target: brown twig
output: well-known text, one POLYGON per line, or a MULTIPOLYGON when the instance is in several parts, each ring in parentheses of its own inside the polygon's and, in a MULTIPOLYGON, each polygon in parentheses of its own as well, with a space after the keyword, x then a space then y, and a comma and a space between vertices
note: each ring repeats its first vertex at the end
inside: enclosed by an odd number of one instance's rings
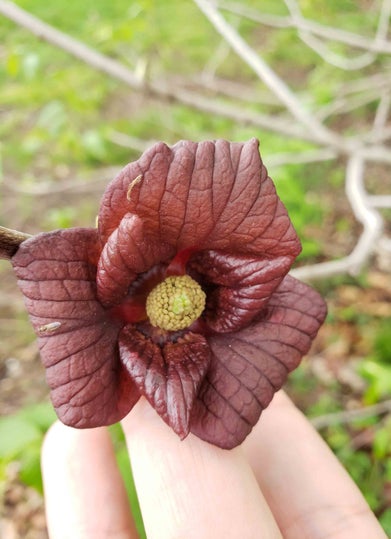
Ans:
POLYGON ((20 244, 31 236, 22 232, 10 229, 0 226, 0 259, 11 259, 18 249, 20 244))

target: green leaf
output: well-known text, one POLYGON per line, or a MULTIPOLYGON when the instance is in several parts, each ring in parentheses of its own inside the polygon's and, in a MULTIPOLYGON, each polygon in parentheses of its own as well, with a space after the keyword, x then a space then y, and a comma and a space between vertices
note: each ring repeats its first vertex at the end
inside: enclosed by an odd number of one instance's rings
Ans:
POLYGON ((391 422, 387 422, 384 426, 376 431, 373 443, 373 452, 375 457, 380 460, 386 458, 391 452, 391 422))
POLYGON ((133 477, 128 451, 126 445, 124 433, 119 422, 110 426, 109 430, 116 454, 117 464, 121 474, 127 493, 131 509, 140 538, 141 539, 146 538, 144 527, 133 477))
POLYGON ((20 55, 13 51, 8 54, 8 56, 6 60, 6 70, 7 74, 11 77, 16 77, 18 74, 20 70, 20 55))
POLYGON ((380 517, 380 524, 382 525, 385 532, 390 538, 391 534, 391 508, 387 509, 386 509, 380 517))
POLYGON ((49 227, 58 228, 68 228, 75 225, 73 224, 77 218, 77 212, 75 208, 71 206, 63 206, 65 207, 53 208, 48 211, 47 217, 48 225, 49 227))
POLYGON ((43 432, 46 432, 51 425, 56 419, 56 415, 53 408, 52 404, 48 402, 44 403, 39 403, 25 408, 20 411, 19 414, 21 417, 27 420, 37 427, 43 432))
POLYGON ((43 486, 40 462, 41 452, 41 441, 32 444, 28 448, 21 456, 19 478, 24 484, 33 488, 42 494, 43 492, 43 486))
POLYGON ((46 130, 51 134, 56 135, 60 132, 66 122, 66 111, 64 105, 61 101, 57 100, 52 100, 43 107, 38 117, 37 121, 37 125, 42 128, 46 130))
POLYGON ((116 452, 117 463, 121 473, 124 482, 132 512, 138 532, 140 536, 140 539, 146 538, 142 517, 132 473, 127 448, 124 446, 116 452))
POLYGON ((82 139, 82 144, 83 148, 87 151, 89 155, 95 159, 100 160, 104 160, 107 153, 106 149, 105 142, 101 134, 96 130, 88 130, 83 134, 82 139))
POLYGON ((40 429, 29 420, 17 415, 16 415, 0 419, 0 458, 10 459, 20 454, 25 451, 27 446, 33 442, 40 441, 42 437, 42 433, 40 429))
POLYGON ((375 403, 381 398, 390 394, 391 392, 391 366, 379 363, 371 359, 367 359, 360 364, 359 369, 359 373, 370 383, 365 394, 365 401, 368 403, 375 403))

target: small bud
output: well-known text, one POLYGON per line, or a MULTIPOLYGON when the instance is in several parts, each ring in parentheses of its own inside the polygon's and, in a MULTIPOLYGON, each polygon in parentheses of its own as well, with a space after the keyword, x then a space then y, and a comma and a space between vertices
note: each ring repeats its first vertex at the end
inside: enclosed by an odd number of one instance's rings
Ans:
POLYGON ((37 331, 40 333, 50 333, 55 331, 60 328, 62 324, 61 323, 62 322, 57 322, 52 322, 38 327, 37 331))

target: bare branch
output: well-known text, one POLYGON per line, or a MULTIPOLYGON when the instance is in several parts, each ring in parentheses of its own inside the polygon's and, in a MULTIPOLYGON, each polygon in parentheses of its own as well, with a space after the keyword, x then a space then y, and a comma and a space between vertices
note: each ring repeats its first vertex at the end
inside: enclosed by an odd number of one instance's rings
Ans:
POLYGON ((330 426, 351 423, 358 420, 391 413, 391 399, 369 406, 353 410, 342 411, 323 415, 315 417, 310 420, 313 426, 318 430, 330 426))
POLYGON ((372 196, 368 196, 368 202, 371 207, 382 208, 391 208, 391 195, 370 195, 372 196))
POLYGON ((11 259, 18 249, 20 244, 31 236, 22 232, 10 229, 0 226, 0 259, 11 259))
POLYGON ((381 217, 377 211, 370 207, 368 201, 368 197, 363 184, 364 170, 364 161, 362 155, 356 153, 348 161, 346 173, 346 193, 352 209, 356 217, 362 224, 364 229, 353 251, 346 257, 340 260, 326 262, 294 269, 291 273, 297 278, 305 280, 323 278, 345 273, 353 275, 357 275, 374 251, 383 229, 383 222, 381 217))
POLYGON ((272 154, 267 157, 267 168, 275 168, 289 164, 304 164, 327 161, 338 157, 338 153, 334 150, 326 148, 324 149, 303 151, 303 152, 272 154))
POLYGON ((310 31, 328 40, 334 40, 356 48, 363 49, 372 52, 390 54, 391 52, 391 42, 386 40, 372 40, 357 34, 336 28, 323 25, 314 21, 311 21, 304 19, 301 24, 301 29, 310 31))
POLYGON ((318 263, 316 264, 303 266, 290 271, 290 275, 300 280, 307 281, 312 281, 350 273, 350 268, 351 266, 349 256, 342 259, 318 263))
POLYGON ((293 26, 292 20, 290 16, 282 16, 262 13, 237 2, 234 2, 222 0, 215 1, 216 6, 225 11, 236 14, 253 21, 258 22, 267 26, 278 28, 289 28, 293 26))
POLYGON ((243 39, 226 21, 208 0, 193 0, 203 12, 219 33, 224 37, 234 50, 243 60, 272 91, 276 94, 287 109, 312 135, 315 141, 332 145, 345 146, 344 141, 335 133, 329 130, 322 124, 315 119, 291 90, 285 83, 269 66, 243 39))
MULTIPOLYGON (((211 100, 201 95, 180 88, 172 89, 167 88, 163 91, 166 97, 170 97, 190 107, 234 120, 240 124, 252 125, 260 128, 279 133, 285 136, 296 138, 309 141, 316 143, 312 134, 295 124, 290 120, 274 115, 261 114, 253 111, 235 107, 226 103, 211 100)), ((164 85, 161 81, 160 85, 153 83, 153 89, 160 88, 161 92, 164 85)), ((342 145, 339 149, 341 153, 345 150, 342 145)))
POLYGON ((391 42, 384 38, 370 39, 354 33, 325 25, 312 20, 303 18, 298 20, 291 17, 283 17, 261 14, 257 11, 242 6, 236 2, 232 2, 223 0, 219 0, 218 5, 223 9, 240 15, 256 22, 274 27, 283 28, 295 28, 301 31, 306 31, 319 36, 325 39, 342 43, 354 48, 363 49, 371 52, 387 54, 391 54, 391 42))
POLYGON ((304 28, 306 20, 303 16, 296 0, 284 0, 285 3, 291 15, 292 21, 298 30, 298 35, 302 41, 328 63, 345 70, 354 70, 361 69, 372 63, 377 56, 373 53, 367 51, 358 57, 350 58, 337 54, 328 49, 324 42, 310 31, 304 28))
POLYGON ((391 164, 391 149, 385 146, 375 145, 377 146, 368 146, 362 148, 362 156, 365 161, 370 161, 391 164))
POLYGON ((213 80, 215 75, 218 68, 227 57, 230 52, 230 48, 225 40, 221 40, 218 46, 210 57, 202 72, 201 76, 203 80, 208 81, 213 80))
POLYGON ((390 110, 391 102, 391 93, 388 91, 383 91, 377 108, 375 117, 373 125, 373 132, 380 132, 380 133, 384 130, 390 110))
POLYGON ((342 114, 346 114, 375 101, 379 100, 379 91, 378 87, 373 87, 364 92, 355 95, 351 95, 335 99, 317 110, 315 115, 321 122, 334 115, 342 114))
POLYGON ((44 182, 46 181, 35 182, 31 185, 22 187, 16 182, 10 181, 4 184, 4 189, 10 191, 24 195, 41 197, 61 193, 89 193, 93 191, 102 192, 102 184, 106 184, 121 171, 121 167, 112 167, 108 167, 95 171, 92 179, 85 176, 75 179, 69 179, 53 182, 44 182))
POLYGON ((382 220, 378 212, 368 207, 367 196, 364 185, 364 172, 365 170, 363 158, 359 153, 351 157, 348 162, 346 172, 346 193, 351 206, 357 220, 361 222, 364 228, 363 232, 357 243, 355 248, 349 256, 351 264, 351 272, 357 274, 368 258, 373 251, 376 241, 380 236, 382 232, 383 226, 382 220))
POLYGON ((375 42, 382 42, 387 39, 388 32, 390 23, 391 11, 391 0, 383 0, 380 12, 376 36, 375 38, 375 42))
POLYGON ((380 91, 386 91, 390 89, 391 81, 391 73, 387 72, 381 73, 378 72, 355 79, 343 82, 338 91, 338 95, 343 96, 348 96, 346 95, 372 90, 375 88, 380 91))
POLYGON ((178 84, 183 88, 187 88, 190 82, 193 88, 195 86, 209 92, 212 91, 223 96, 233 99, 237 102, 241 102, 250 103, 254 105, 260 104, 264 106, 272 106, 277 107, 280 103, 273 94, 267 89, 263 91, 252 87, 239 81, 220 78, 218 77, 208 78, 200 77, 198 75, 185 79, 176 76, 172 83, 178 84))
POLYGON ((349 58, 335 53, 326 46, 323 41, 307 31, 299 31, 299 36, 304 43, 321 57, 326 62, 334 66, 348 71, 359 70, 373 63, 377 56, 372 52, 366 52, 353 58, 349 58))
POLYGON ((109 133, 108 138, 112 143, 134 150, 141 153, 145 151, 149 147, 157 141, 150 140, 143 140, 131 135, 113 130, 109 133))

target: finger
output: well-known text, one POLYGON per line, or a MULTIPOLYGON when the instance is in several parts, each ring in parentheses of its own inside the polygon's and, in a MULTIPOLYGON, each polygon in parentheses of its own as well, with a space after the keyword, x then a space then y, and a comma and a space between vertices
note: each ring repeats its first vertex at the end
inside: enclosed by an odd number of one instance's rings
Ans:
POLYGON ((50 539, 136 539, 138 535, 131 515, 123 482, 116 464, 114 451, 108 431, 104 428, 84 430, 73 429, 58 422, 51 427, 46 436, 42 451, 42 467, 48 530, 50 539))
POLYGON ((281 391, 271 405, 263 414, 260 421, 243 445, 245 451, 260 486, 286 539, 326 538, 341 539, 384 539, 385 535, 358 489, 326 444, 304 416, 281 391))
POLYGON ((219 537, 236 539, 239 537, 273 539, 282 537, 259 489, 253 474, 240 449, 231 451, 225 451, 200 440, 192 435, 182 441, 167 427, 145 400, 141 400, 123 422, 123 426, 131 458, 132 466, 147 535, 149 539, 166 539, 176 537, 191 539, 215 539, 219 537))

